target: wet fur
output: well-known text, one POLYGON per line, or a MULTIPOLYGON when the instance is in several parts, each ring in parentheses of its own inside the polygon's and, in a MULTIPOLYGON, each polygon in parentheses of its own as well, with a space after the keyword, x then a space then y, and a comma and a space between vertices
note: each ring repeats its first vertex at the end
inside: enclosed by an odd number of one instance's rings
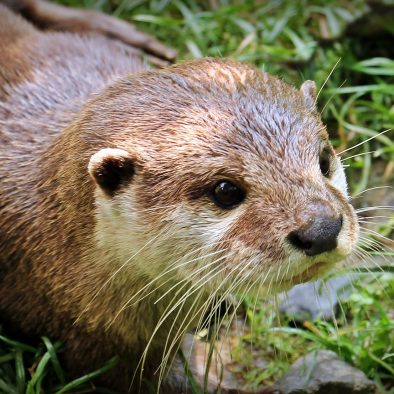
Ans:
MULTIPOLYGON (((341 250, 325 255, 326 260, 334 263, 342 259, 356 241, 358 229, 354 214, 347 202, 346 186, 341 168, 337 168, 333 183, 321 176, 318 161, 319 145, 329 138, 314 106, 312 87, 306 84, 301 92, 277 79, 247 66, 227 60, 205 59, 156 71, 148 71, 134 51, 123 44, 100 36, 80 36, 67 33, 43 33, 0 5, 0 182, 0 316, 28 335, 46 335, 64 340, 67 345, 64 360, 72 374, 81 374, 99 367, 112 356, 120 355, 119 366, 102 378, 106 385, 125 392, 148 344, 143 379, 155 382, 154 372, 160 364, 167 337, 198 323, 204 305, 214 289, 227 290, 236 279, 245 277, 243 284, 266 276, 267 292, 281 290, 281 282, 299 274, 318 259, 306 259, 286 244, 285 236, 303 223, 303 214, 315 199, 346 217, 346 234, 342 236, 341 250), (97 185, 88 170, 93 154, 109 148, 125 151, 133 165, 133 179, 111 196, 97 185), (248 191, 246 203, 231 212, 224 212, 213 204, 208 192, 214 182, 226 177, 234 179, 248 191), (203 264, 215 268, 205 287, 196 286, 192 297, 186 297, 192 286, 211 272, 203 264), (171 265, 183 263, 183 267, 160 277, 171 265), (160 318, 167 310, 169 317, 160 327, 160 318), (178 301, 182 301, 172 312, 167 308, 178 301), (214 258, 203 255, 217 252, 214 258), (159 330, 151 337, 159 323, 159 330)), ((181 374, 171 374, 161 391, 173 393, 183 379, 181 374)), ((171 360, 180 342, 180 337, 169 352, 171 360)), ((137 392, 139 378, 131 390, 137 392)))

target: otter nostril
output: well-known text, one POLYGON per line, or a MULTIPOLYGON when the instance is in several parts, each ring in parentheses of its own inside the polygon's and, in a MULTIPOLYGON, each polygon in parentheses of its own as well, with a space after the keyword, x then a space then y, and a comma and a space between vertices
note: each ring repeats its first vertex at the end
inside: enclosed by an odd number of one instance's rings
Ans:
POLYGON ((302 233, 301 235, 299 230, 297 230, 292 232, 291 232, 288 237, 288 239, 292 245, 299 249, 303 250, 307 250, 311 248, 312 246, 312 242, 307 241, 303 240, 302 233))
POLYGON ((288 241, 294 246, 309 256, 313 256, 335 249, 337 245, 337 237, 342 227, 343 219, 341 215, 339 218, 325 217, 319 217, 313 220, 308 227, 292 231, 288 236, 288 241))

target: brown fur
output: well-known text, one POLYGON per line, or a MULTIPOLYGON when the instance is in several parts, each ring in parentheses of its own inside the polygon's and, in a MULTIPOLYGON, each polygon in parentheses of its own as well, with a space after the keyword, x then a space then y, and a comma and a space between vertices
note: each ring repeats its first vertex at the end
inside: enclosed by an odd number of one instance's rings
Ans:
MULTIPOLYGON (((208 250, 223 248, 233 252, 234 259, 226 260, 228 272, 232 265, 249 255, 264 256, 255 274, 262 275, 284 255, 284 236, 301 224, 294 212, 307 209, 311 199, 318 198, 334 212, 345 214, 355 238, 357 233, 354 215, 344 196, 319 174, 318 151, 327 134, 316 111, 300 92, 277 79, 247 66, 227 60, 205 59, 156 71, 147 71, 133 49, 104 37, 92 35, 81 36, 68 33, 41 32, 0 5, 0 47, 7 55, 0 58, 0 209, 0 315, 25 334, 50 336, 66 341, 65 361, 72 374, 81 374, 92 370, 114 355, 120 355, 120 365, 101 379, 105 384, 126 393, 141 356, 166 306, 174 302, 175 290, 166 295, 162 303, 154 302, 182 276, 168 276, 169 284, 119 313, 119 309, 152 279, 149 275, 149 263, 158 271, 165 269, 164 255, 175 261, 205 237, 210 218, 225 220, 228 214, 214 205, 207 192, 215 182, 226 177, 236 180, 248 190, 244 210, 215 246, 209 244, 208 250), (108 282, 119 262, 116 245, 100 246, 95 236, 99 220, 96 215, 101 201, 119 204, 133 194, 136 211, 144 212, 134 225, 144 231, 136 236, 144 244, 155 236, 157 240, 149 250, 147 267, 128 265, 108 282), (122 193, 110 196, 103 194, 89 175, 87 168, 92 155, 104 148, 118 148, 129 153, 135 175, 122 193), (193 215, 193 223, 176 221, 174 207, 181 207, 193 215), (184 238, 171 238, 175 229, 182 235, 182 225, 187 225, 184 238)), ((153 373, 160 364, 166 339, 175 332, 166 322, 154 336, 145 366, 143 378, 154 384, 158 377, 153 373)), ((218 277, 171 313, 168 321, 183 329, 187 328, 181 318, 202 305, 211 289, 221 285, 218 277)), ((162 392, 174 393, 179 383, 173 375, 162 387, 162 392)), ((199 318, 188 316, 187 327, 199 318)), ((179 344, 179 338, 170 354, 172 359, 179 344)), ((116 225, 106 229, 109 234, 118 230, 116 225)), ((138 391, 138 378, 131 391, 138 391)))
POLYGON ((140 48, 153 55, 150 59, 161 64, 176 57, 176 51, 164 45, 155 38, 137 30, 134 26, 121 20, 114 18, 93 10, 76 9, 67 7, 44 0, 0 0, 0 2, 14 11, 24 16, 35 25, 42 29, 56 31, 63 31, 72 32, 80 34, 93 33, 98 33, 105 36, 118 39, 136 48, 140 48))
MULTIPOLYGON (((127 352, 122 342, 115 347, 116 338, 106 345, 108 335, 103 330, 93 331, 87 324, 72 325, 81 311, 75 302, 70 302, 70 291, 79 299, 81 288, 88 285, 82 278, 90 279, 88 267, 78 263, 80 256, 90 245, 85 238, 93 233, 93 186, 85 177, 86 192, 91 191, 74 207, 68 204, 70 198, 77 198, 75 188, 60 190, 55 189, 59 178, 68 177, 58 165, 68 160, 72 163, 69 180, 78 178, 78 171, 86 174, 86 167, 75 162, 76 152, 72 154, 72 144, 54 156, 49 152, 38 159, 61 130, 70 123, 87 99, 118 75, 139 70, 143 66, 131 48, 99 37, 85 38, 57 33, 42 33, 34 29, 29 23, 0 6, 0 25, 2 32, 0 46, 2 52, 0 68, 0 91, 4 94, 0 109, 0 143, 4 148, 0 153, 1 208, 0 227, 0 270, 2 274, 2 284, 0 292, 0 316, 28 335, 41 335, 46 332, 53 337, 65 339, 68 344, 68 355, 73 355, 69 365, 76 374, 90 371, 103 365, 104 361, 116 354, 127 352), (77 216, 81 225, 82 233, 76 228, 74 221, 77 216), (79 81, 78 74, 89 74, 84 81, 79 81), (29 199, 18 202, 20 193, 29 199), (50 229, 54 224, 59 230, 54 233, 50 229), (103 56, 107 56, 113 60, 103 61, 103 56), (86 365, 86 354, 92 355, 86 365), (61 88, 68 83, 67 91, 61 88), (40 236, 48 231, 48 237, 40 236), (57 163, 53 167, 49 162, 57 163)), ((130 384, 129 367, 126 371, 117 373, 115 385, 123 389, 130 384)), ((111 386, 110 376, 104 379, 111 386)))
POLYGON ((3 101, 7 95, 6 86, 8 84, 16 85, 24 80, 30 79, 32 68, 26 56, 26 42, 25 37, 30 35, 33 40, 36 33, 35 29, 23 19, 12 14, 6 9, 0 5, 0 11, 4 13, 0 20, 0 37, 7 37, 7 40, 0 40, 1 63, 0 82, 0 97, 3 101))

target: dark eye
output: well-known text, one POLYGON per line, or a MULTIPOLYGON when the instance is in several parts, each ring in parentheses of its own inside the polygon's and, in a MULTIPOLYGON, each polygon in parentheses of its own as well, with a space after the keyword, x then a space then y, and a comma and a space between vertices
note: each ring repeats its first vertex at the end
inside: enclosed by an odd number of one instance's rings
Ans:
POLYGON ((234 207, 242 202, 244 198, 244 193, 240 188, 229 181, 219 181, 215 186, 213 190, 213 194, 214 202, 221 208, 225 209, 229 209, 234 207))
POLYGON ((332 156, 331 152, 328 148, 324 148, 320 154, 319 163, 322 174, 326 177, 330 177, 331 175, 331 156, 332 156))

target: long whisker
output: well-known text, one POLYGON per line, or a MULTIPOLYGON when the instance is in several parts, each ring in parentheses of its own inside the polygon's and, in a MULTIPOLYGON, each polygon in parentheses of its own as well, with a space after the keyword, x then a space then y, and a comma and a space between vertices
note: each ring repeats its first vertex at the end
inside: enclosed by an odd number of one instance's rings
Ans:
MULTIPOLYGON (((394 241, 391 239, 374 230, 360 226, 360 227, 363 231, 365 233, 371 234, 388 242, 389 243, 394 244, 394 241)), ((387 248, 392 249, 391 247, 385 244, 382 245, 385 245, 387 248)))
MULTIPOLYGON (((122 312, 127 308, 131 307, 135 305, 152 294, 158 291, 161 287, 165 286, 168 282, 172 280, 172 278, 170 278, 163 282, 147 293, 133 302, 131 302, 134 297, 128 300, 120 309, 116 314, 113 319, 109 324, 108 327, 112 325, 122 312)), ((214 260, 214 261, 201 267, 195 272, 194 272, 192 276, 178 280, 170 289, 166 291, 165 295, 169 294, 173 290, 181 284, 184 283, 184 285, 177 291, 180 292, 187 284, 187 283, 199 273, 206 270, 211 266, 216 264, 219 260, 214 260)), ((164 297, 164 294, 161 298, 153 303, 156 304, 160 299, 164 297)), ((201 257, 203 258, 207 257, 207 255, 201 257)), ((197 259, 193 259, 194 262, 197 259)))
MULTIPOLYGON (((248 292, 249 293, 250 289, 254 287, 261 280, 258 276, 253 282, 251 279, 258 268, 256 265, 249 274, 244 280, 243 283, 246 285, 244 289, 240 288, 240 291, 242 291, 242 295, 243 296, 239 297, 238 302, 229 318, 229 322, 233 321, 240 306, 243 302, 248 292), (246 280, 249 279, 248 281, 246 280)), ((228 337, 228 333, 230 326, 230 324, 228 324, 224 335, 228 337)), ((242 283, 238 285, 241 287, 242 283)), ((218 327, 219 331, 220 327, 218 327)))
POLYGON ((318 98, 328 81, 331 76, 339 63, 340 63, 341 59, 340 57, 333 67, 325 80, 319 90, 316 96, 314 104, 316 105, 317 103, 318 98))
MULTIPOLYGON (((159 320, 156 326, 151 335, 151 337, 146 346, 137 368, 141 365, 144 365, 148 350, 153 339, 157 332, 164 322, 179 305, 188 297, 189 297, 197 291, 206 285, 206 279, 207 275, 205 275, 197 281, 181 298, 177 300, 177 301, 173 306, 170 302, 165 311, 159 320)), ((211 278, 217 275, 224 270, 228 268, 224 265, 221 269, 220 265, 215 269, 219 270, 212 275, 212 271, 208 272, 208 275, 211 275, 211 278)), ((219 260, 223 260, 229 256, 222 256, 219 260)), ((183 287, 189 282, 185 282, 185 284, 181 287, 183 287)), ((141 372, 142 374, 142 367, 141 372)))
MULTIPOLYGON (((173 299, 169 303, 162 314, 162 315, 152 333, 148 342, 145 347, 145 349, 141 356, 139 361, 135 369, 132 379, 132 384, 134 381, 138 370, 140 370, 140 380, 142 380, 143 371, 143 367, 145 364, 146 359, 148 351, 153 340, 153 339, 160 327, 166 319, 172 312, 175 308, 171 303, 185 286, 188 283, 186 282, 176 293, 173 299)), ((219 270, 220 266, 218 266, 215 270, 219 270)))
POLYGON ((357 214, 364 212, 372 211, 377 210, 394 210, 394 207, 392 206, 371 206, 373 207, 360 208, 355 210, 357 214))
POLYGON ((370 191, 374 190, 387 188, 392 189, 393 187, 391 186, 386 185, 382 186, 372 187, 364 190, 358 193, 353 196, 352 195, 352 199, 356 199, 357 198, 363 194, 370 191))
POLYGON ((159 233, 148 241, 129 258, 117 269, 115 271, 104 283, 98 290, 88 303, 87 305, 80 314, 77 318, 76 323, 81 317, 88 309, 101 292, 114 278, 128 263, 140 253, 148 246, 161 236, 163 232, 159 232, 159 233))
MULTIPOLYGON (((236 281, 234 281, 230 287, 218 298, 216 296, 221 288, 227 283, 227 279, 222 280, 219 286, 209 298, 208 298, 203 306, 203 310, 201 312, 201 308, 196 312, 201 315, 196 329, 197 332, 201 330, 201 327, 208 323, 212 319, 212 315, 216 312, 216 310, 227 297, 233 290, 237 285, 246 279, 241 276, 240 273, 248 268, 248 266, 254 263, 254 259, 244 266, 242 270, 238 273, 239 277, 236 281), (213 300, 216 299, 216 306, 211 306, 211 312, 206 316, 207 308, 211 305, 211 300, 213 300), (206 317, 205 320, 202 320, 205 315, 206 317)), ((227 276, 227 278, 231 277, 232 273, 239 269, 243 262, 242 261, 236 265, 227 276)), ((229 306, 226 311, 227 314, 229 306)), ((192 345, 194 342, 194 337, 193 339, 192 345)))
MULTIPOLYGON (((223 260, 224 256, 221 256, 219 259, 212 262, 202 267, 198 270, 194 272, 195 274, 200 272, 200 271, 205 269, 210 266, 215 264, 218 261, 223 260)), ((156 304, 162 300, 165 296, 171 292, 174 287, 173 285, 173 287, 169 289, 162 295, 157 299, 156 299, 154 303, 156 304)), ((190 277, 189 277, 182 279, 181 282, 186 281, 190 281, 190 277)), ((226 258, 228 257, 227 255, 226 258)))
MULTIPOLYGON (((384 272, 383 268, 378 265, 368 254, 367 252, 363 250, 358 248, 355 252, 355 254, 361 256, 361 258, 365 261, 369 261, 376 267, 380 270, 380 274, 384 273, 384 272)), ((374 279, 379 286, 382 291, 387 294, 387 292, 384 287, 379 278, 379 273, 370 270, 368 266, 364 265, 363 269, 367 271, 369 276, 374 279)))
MULTIPOLYGON (((126 302, 119 311, 115 314, 114 320, 128 307, 130 307, 135 304, 139 302, 153 293, 165 285, 173 279, 170 278, 163 282, 158 286, 153 289, 136 300, 134 299, 150 286, 169 273, 177 270, 197 261, 202 260, 208 257, 210 257, 223 252, 225 250, 219 250, 207 254, 202 256, 199 256, 190 260, 175 265, 171 264, 166 270, 149 282, 130 298, 126 302)), ((198 251, 206 247, 200 247, 197 251, 198 251)), ((180 259, 175 262, 176 263, 182 260, 180 259)), ((173 289, 171 287, 170 291, 173 289)))
MULTIPOLYGON (((377 263, 368 252, 360 247, 357 247, 354 253, 362 258, 360 259, 366 262, 369 262, 374 266, 379 269, 383 274, 384 272, 384 271, 382 267, 378 264, 377 263)), ((372 274, 371 270, 367 267, 369 266, 364 266, 364 270, 365 269, 371 274, 372 274)), ((362 242, 361 241, 360 246, 362 246, 362 242)))
MULTIPOLYGON (((219 331, 224 320, 222 319, 214 325, 214 333, 210 335, 212 335, 212 340, 210 344, 209 352, 208 357, 208 363, 206 362, 204 385, 205 389, 207 386, 208 378, 210 361, 210 357, 209 357, 212 353, 214 345, 215 340, 218 336, 219 331)), ((226 294, 234 291, 235 287, 242 286, 242 283, 250 283, 250 280, 249 280, 257 269, 256 265, 246 276, 239 276, 236 282, 232 283, 231 287, 227 290, 226 294)), ((211 320, 213 316, 216 316, 216 312, 218 308, 219 308, 223 298, 224 300, 228 295, 223 294, 221 298, 217 301, 216 306, 213 307, 211 312, 209 316, 207 317, 207 321, 211 320)), ((241 300, 235 308, 234 312, 236 312, 239 306, 243 300, 241 300)), ((230 322, 234 319, 234 313, 230 318, 230 322)), ((227 314, 229 310, 230 306, 228 306, 225 313, 227 314)), ((228 333, 229 325, 227 327, 227 331, 225 334, 225 338, 228 333)), ((256 283, 259 279, 258 277, 254 283, 256 283)), ((249 261, 251 265, 254 261, 249 261)))
POLYGON ((171 354, 175 355, 175 352, 171 353, 171 350, 177 345, 179 340, 188 327, 185 323, 186 322, 189 316, 194 310, 195 306, 198 305, 203 293, 202 291, 199 291, 192 304, 185 315, 183 321, 179 325, 178 332, 180 331, 183 333, 179 336, 175 335, 172 342, 170 346, 168 347, 170 335, 178 322, 178 318, 188 298, 185 298, 176 315, 169 329, 168 333, 164 347, 162 360, 155 373, 159 372, 158 388, 160 387, 167 364, 171 354), (184 324, 185 324, 185 328, 183 330, 182 328, 184 324))
MULTIPOLYGON (((371 237, 364 229, 362 233, 360 236, 360 240, 359 244, 365 248, 363 249, 371 249, 375 251, 376 252, 382 252, 382 250, 389 248, 387 249, 392 249, 385 244, 376 239, 371 237), (365 236, 363 235, 366 234, 365 236)), ((382 255, 382 257, 386 257, 384 256, 382 255)), ((373 233, 372 236, 374 236, 373 233)))
POLYGON ((381 135, 386 133, 389 131, 391 131, 391 127, 390 129, 387 129, 357 144, 338 153, 336 154, 339 156, 347 152, 368 142, 376 138, 381 135))
MULTIPOLYGON (((218 290, 226 284, 228 279, 232 276, 234 272, 238 271, 240 266, 244 263, 244 267, 238 272, 238 277, 224 293, 222 294, 220 298, 216 300, 216 305, 220 305, 228 296, 244 279, 241 274, 248 269, 248 267, 254 263, 258 260, 258 256, 257 256, 246 264, 242 261, 239 262, 229 273, 226 278, 224 278, 222 282, 219 286, 218 290)), ((209 322, 211 315, 208 315, 205 321, 203 323, 200 318, 199 324, 197 329, 209 322)), ((210 297, 210 299, 214 299, 216 295, 214 297, 210 297)), ((209 304, 206 305, 209 306, 209 304)))
MULTIPOLYGON (((324 105, 320 112, 321 114, 325 114, 324 113, 329 104, 332 100, 334 98, 335 94, 332 94, 324 105)), ((346 78, 339 86, 339 88, 342 88, 345 84, 347 82, 346 78)))
MULTIPOLYGON (((183 325, 188 318, 189 312, 184 318, 183 322, 180 325, 177 332, 174 337, 171 346, 165 351, 166 355, 163 358, 162 363, 160 367, 162 372, 164 370, 163 365, 165 366, 171 353, 173 347, 184 334, 188 327, 183 325)), ((195 313, 191 320, 194 320, 197 315, 203 316, 205 312, 201 313, 202 308, 205 311, 207 306, 211 304, 210 300, 215 298, 218 291, 226 282, 224 279, 219 286, 209 297, 204 303, 195 313)), ((244 269, 248 268, 245 265, 244 269)), ((241 261, 238 266, 242 264, 241 261)), ((221 304, 218 301, 217 304, 221 304)), ((168 336, 169 338, 169 333, 168 336)))
POLYGON ((380 218, 388 220, 394 219, 394 217, 379 215, 375 215, 377 216, 359 216, 359 221, 360 219, 364 220, 371 219, 375 219, 380 218))
MULTIPOLYGON (((268 277, 272 268, 272 265, 271 265, 268 270, 263 280, 261 280, 257 291, 255 297, 255 299, 253 307, 252 320, 254 317, 256 312, 258 299, 259 299, 259 295, 262 287, 265 283, 266 278, 268 277)), ((284 275, 287 277, 291 264, 290 257, 288 257, 286 266, 287 266, 286 270, 284 270, 284 275)), ((251 327, 251 336, 253 339, 253 320, 250 325, 251 327)), ((251 345, 252 347, 252 342, 251 345)))
POLYGON ((393 251, 393 248, 388 247, 387 245, 374 238, 361 236, 360 239, 361 241, 360 246, 363 246, 364 249, 370 249, 375 252, 379 254, 381 258, 387 262, 389 262, 388 261, 387 257, 383 254, 382 255, 382 251, 386 250, 393 251))
MULTIPOLYGON (((261 278, 257 277, 257 279, 249 286, 247 286, 247 291, 248 291, 260 281, 260 282, 256 296, 258 295, 267 278, 268 278, 272 268, 272 266, 270 266, 263 280, 261 282, 261 278)), ((226 331, 224 335, 226 336, 228 335, 228 331, 230 327, 230 323, 234 318, 237 311, 239 307, 243 301, 246 295, 246 291, 245 291, 243 296, 238 299, 237 307, 235 305, 234 310, 232 314, 229 319, 229 323, 227 327, 226 331)), ((257 266, 249 273, 249 277, 251 278, 258 267, 257 266)), ((229 290, 229 291, 233 291, 234 287, 239 285, 241 287, 242 283, 234 285, 229 290)), ((247 276, 244 281, 242 282, 246 282, 247 276)), ((274 280, 272 276, 271 281, 274 280)), ((225 312, 228 313, 228 310, 225 312)), ((247 282, 250 283, 250 281, 247 282)))
POLYGON ((375 153, 377 151, 370 151, 366 152, 360 153, 344 158, 341 158, 340 160, 342 163, 353 158, 361 156, 375 153))

